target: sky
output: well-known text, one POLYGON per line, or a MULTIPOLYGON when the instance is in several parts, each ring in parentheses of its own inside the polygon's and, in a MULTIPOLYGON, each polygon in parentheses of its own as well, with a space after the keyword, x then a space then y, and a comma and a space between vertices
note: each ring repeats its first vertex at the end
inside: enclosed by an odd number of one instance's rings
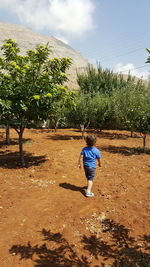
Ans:
POLYGON ((145 63, 149 53, 144 48, 150 48, 150 0, 0 0, 0 21, 15 24, 20 24, 29 27, 34 31, 44 35, 56 37, 66 43, 79 52, 93 64, 100 64, 104 69, 107 68, 119 73, 128 74, 128 72, 140 78, 147 79, 150 72, 150 64, 145 63))

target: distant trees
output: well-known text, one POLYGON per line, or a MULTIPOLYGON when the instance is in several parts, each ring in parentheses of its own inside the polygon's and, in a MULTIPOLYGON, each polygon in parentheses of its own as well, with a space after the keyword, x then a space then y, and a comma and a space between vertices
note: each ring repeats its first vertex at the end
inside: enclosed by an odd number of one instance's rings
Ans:
POLYGON ((125 87, 118 91, 114 92, 113 100, 114 102, 115 116, 118 121, 118 122, 123 129, 126 129, 131 131, 131 137, 133 133, 133 131, 137 131, 138 132, 143 133, 143 146, 145 149, 146 143, 146 133, 148 133, 150 129, 149 130, 150 120, 150 94, 148 90, 140 90, 136 88, 132 83, 129 87, 129 85, 125 87))
POLYGON ((93 100, 89 94, 84 94, 79 92, 75 95, 74 99, 74 103, 68 112, 67 117, 69 121, 70 124, 75 127, 80 127, 82 132, 82 136, 84 136, 84 132, 85 130, 95 120, 94 118, 96 109, 95 108, 96 106, 93 100))
POLYGON ((63 98, 67 94, 67 89, 62 84, 67 81, 67 76, 65 72, 71 63, 71 59, 67 58, 57 58, 49 59, 50 50, 48 46, 39 45, 35 50, 28 50, 25 56, 20 55, 20 50, 17 43, 9 38, 1 48, 4 57, 0 57, 0 114, 1 124, 8 125, 14 128, 18 134, 19 140, 19 148, 21 165, 25 166, 22 141, 24 129, 29 128, 36 124, 39 120, 47 119, 53 108, 54 102, 56 102, 63 98))
POLYGON ((78 83, 80 87, 82 93, 86 94, 90 93, 92 96, 96 94, 96 93, 100 93, 106 95, 111 95, 114 89, 123 87, 126 83, 125 78, 124 80, 123 75, 119 75, 115 74, 110 70, 109 69, 103 70, 101 66, 99 64, 96 69, 92 66, 90 64, 87 68, 86 73, 82 74, 79 74, 78 72, 77 79, 78 83))
MULTIPOLYGON (((146 62, 146 63, 150 63, 150 56, 149 56, 146 62)), ((147 50, 150 55, 150 49, 147 48, 146 50, 147 50)))
POLYGON ((75 101, 75 92, 70 90, 65 91, 64 95, 63 93, 61 97, 62 98, 55 99, 55 101, 54 101, 51 109, 49 114, 48 115, 47 120, 48 128, 54 128, 56 133, 58 127, 67 127, 68 125, 67 119, 67 115, 74 106, 75 104, 74 99, 75 101))
POLYGON ((143 146, 146 147, 146 135, 150 129, 150 86, 141 80, 136 81, 135 78, 128 75, 126 78, 121 75, 117 75, 109 70, 103 70, 99 65, 97 69, 89 66, 85 74, 78 74, 78 83, 81 89, 78 103, 74 112, 74 119, 76 116, 78 121, 86 121, 86 123, 90 120, 90 126, 100 129, 110 129, 114 128, 131 130, 131 136, 134 130, 143 133, 143 146))

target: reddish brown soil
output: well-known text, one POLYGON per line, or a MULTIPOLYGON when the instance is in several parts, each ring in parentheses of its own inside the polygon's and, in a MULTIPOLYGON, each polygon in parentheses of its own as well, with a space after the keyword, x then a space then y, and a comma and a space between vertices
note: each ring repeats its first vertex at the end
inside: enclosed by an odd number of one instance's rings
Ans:
MULTIPOLYGON (((150 156, 144 153, 138 154, 134 152, 133 148, 142 147, 142 139, 139 134, 136 138, 131 138, 129 132, 121 131, 105 131, 98 136, 97 145, 100 149, 102 154, 102 167, 97 170, 93 191, 96 197, 86 198, 84 194, 86 183, 84 171, 77 168, 78 155, 85 144, 79 131, 73 130, 60 130, 56 133, 46 130, 26 130, 24 134, 24 146, 27 168, 19 168, 18 163, 18 152, 17 135, 12 129, 11 133, 12 143, 9 147, 4 145, 5 131, 1 128, 0 133, 1 138, 0 145, 0 267, 55 267, 68 266, 72 267, 125 266, 150 266, 150 257, 148 249, 150 248, 150 224, 148 196, 150 172, 150 156)), ((146 145, 150 146, 150 135, 146 145)))

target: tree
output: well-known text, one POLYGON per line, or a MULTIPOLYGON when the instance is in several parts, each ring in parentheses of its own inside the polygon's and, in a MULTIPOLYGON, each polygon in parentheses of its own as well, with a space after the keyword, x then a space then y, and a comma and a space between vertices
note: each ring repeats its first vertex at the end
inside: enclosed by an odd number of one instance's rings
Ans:
POLYGON ((25 56, 20 55, 20 50, 17 43, 9 38, 1 48, 3 55, 0 59, 0 100, 1 118, 1 122, 6 125, 9 125, 15 129, 18 134, 19 140, 19 149, 21 165, 25 166, 23 151, 23 146, 22 142, 24 129, 29 128, 36 124, 39 121, 47 118, 53 107, 54 102, 59 100, 66 93, 66 89, 62 84, 67 81, 67 76, 65 72, 71 63, 71 59, 67 58, 57 58, 49 59, 50 49, 48 46, 40 45, 34 50, 28 50, 25 56))
POLYGON ((73 104, 68 113, 67 118, 71 125, 76 127, 80 127, 82 133, 82 137, 84 137, 84 135, 85 129, 86 129, 93 124, 95 114, 96 110, 95 108, 95 104, 92 97, 91 98, 91 94, 84 94, 81 92, 77 92, 74 97, 73 104))
MULTIPOLYGON (((149 56, 146 62, 146 63, 150 63, 150 56, 149 56)), ((150 49, 147 48, 146 50, 147 50, 150 55, 150 49)))
POLYGON ((149 133, 150 131, 150 92, 149 92, 145 95, 141 94, 140 97, 139 103, 140 103, 138 111, 138 119, 136 121, 136 129, 137 131, 142 133, 143 135, 143 145, 144 151, 146 148, 146 141, 147 133, 149 133))
POLYGON ((74 106, 75 104, 74 100, 75 98, 76 93, 73 91, 68 90, 64 92, 66 93, 64 94, 63 94, 61 98, 54 102, 50 113, 48 116, 48 120, 47 121, 48 127, 52 127, 55 129, 55 133, 56 132, 59 125, 65 127, 68 125, 67 119, 67 115, 74 106))
MULTIPOLYGON (((5 103, 1 101, 0 104, 0 121, 1 119, 1 118, 5 115, 3 114, 8 112, 8 110, 5 104, 3 104, 5 103), (3 105, 3 110, 2 108, 3 105)), ((6 145, 10 145, 10 140, 11 142, 10 135, 10 126, 8 125, 5 126, 6 132, 6 145)), ((0 80, 0 85, 2 81, 2 80, 0 80)), ((1 75, 0 78, 1 79, 1 75)))
MULTIPOLYGON (((85 73, 81 74, 78 74, 77 79, 78 84, 79 84, 81 90, 84 94, 88 94, 89 93, 93 96, 98 93, 99 93, 110 96, 112 93, 114 88, 115 89, 120 88, 126 84, 126 81, 124 80, 122 75, 118 75, 112 72, 111 70, 107 69, 102 69, 102 68, 99 64, 96 69, 93 66, 89 65, 85 73)), ((131 79, 130 75, 129 78, 131 79)))
POLYGON ((98 95, 97 93, 93 99, 95 107, 95 111, 94 118, 92 126, 95 128, 99 129, 101 131, 104 129, 112 129, 116 126, 114 114, 114 109, 112 103, 112 97, 110 96, 105 95, 98 93, 98 95))
MULTIPOLYGON (((146 144, 146 135, 149 131, 150 121, 150 94, 149 90, 141 90, 141 88, 137 87, 132 84, 133 85, 127 86, 125 87, 120 90, 114 92, 113 97, 115 115, 118 121, 118 126, 119 124, 122 129, 126 129, 131 131, 131 137, 134 130, 142 133, 143 135, 143 147, 145 150, 146 144)), ((142 87, 143 89, 143 84, 142 87)))

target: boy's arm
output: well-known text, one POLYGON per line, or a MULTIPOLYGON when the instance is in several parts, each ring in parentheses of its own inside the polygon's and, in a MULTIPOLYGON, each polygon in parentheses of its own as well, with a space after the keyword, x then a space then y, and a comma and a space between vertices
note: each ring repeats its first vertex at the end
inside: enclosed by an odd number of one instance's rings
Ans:
POLYGON ((97 158, 99 168, 100 166, 101 168, 101 159, 99 158, 97 158))
POLYGON ((78 167, 81 168, 82 164, 83 155, 80 154, 78 162, 78 167))

